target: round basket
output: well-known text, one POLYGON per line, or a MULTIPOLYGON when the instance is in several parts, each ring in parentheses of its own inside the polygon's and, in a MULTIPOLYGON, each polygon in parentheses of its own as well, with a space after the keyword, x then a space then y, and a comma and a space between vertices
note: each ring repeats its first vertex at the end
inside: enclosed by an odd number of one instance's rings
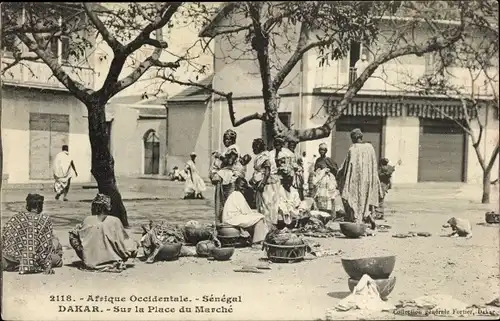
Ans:
POLYGON ((245 238, 240 237, 224 236, 217 236, 217 238, 220 242, 221 243, 221 247, 243 247, 247 246, 248 242, 249 241, 245 238))
POLYGON ((270 244, 266 242, 264 244, 265 251, 266 249, 268 259, 275 263, 289 263, 298 262, 304 259, 306 252, 307 244, 293 245, 280 245, 270 244))

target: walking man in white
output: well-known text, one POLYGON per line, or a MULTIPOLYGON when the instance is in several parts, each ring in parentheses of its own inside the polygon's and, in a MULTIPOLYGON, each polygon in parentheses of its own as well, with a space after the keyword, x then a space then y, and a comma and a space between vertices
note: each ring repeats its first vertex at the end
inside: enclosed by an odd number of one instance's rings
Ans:
POLYGON ((77 178, 78 175, 74 163, 72 159, 69 155, 69 150, 68 145, 62 145, 62 151, 57 154, 54 160, 53 165, 53 173, 55 181, 54 186, 54 190, 56 193, 55 199, 59 200, 60 196, 64 195, 63 201, 68 201, 67 196, 70 187, 71 179, 74 173, 77 178))

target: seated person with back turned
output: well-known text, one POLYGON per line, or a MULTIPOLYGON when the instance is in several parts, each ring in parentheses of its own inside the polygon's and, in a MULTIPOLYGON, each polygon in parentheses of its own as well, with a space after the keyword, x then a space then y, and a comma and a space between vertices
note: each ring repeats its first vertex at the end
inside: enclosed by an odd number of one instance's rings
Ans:
POLYGON ((92 215, 85 218, 82 224, 78 224, 76 228, 69 232, 69 241, 78 256, 83 262, 84 268, 92 270, 108 271, 112 272, 124 270, 126 267, 124 263, 130 258, 135 258, 137 254, 138 244, 127 233, 119 219, 113 216, 109 215, 111 208, 111 200, 109 196, 102 194, 97 194, 91 205, 91 211, 92 215))
POLYGON ((7 223, 3 230, 2 241, 3 245, 2 258, 2 267, 4 271, 19 271, 20 274, 26 274, 43 272, 46 274, 54 274, 53 267, 61 267, 63 263, 62 260, 62 247, 59 241, 53 232, 53 226, 50 218, 46 215, 42 214, 43 208, 44 197, 38 194, 28 194, 26 201, 26 211, 20 212, 14 215, 7 223))

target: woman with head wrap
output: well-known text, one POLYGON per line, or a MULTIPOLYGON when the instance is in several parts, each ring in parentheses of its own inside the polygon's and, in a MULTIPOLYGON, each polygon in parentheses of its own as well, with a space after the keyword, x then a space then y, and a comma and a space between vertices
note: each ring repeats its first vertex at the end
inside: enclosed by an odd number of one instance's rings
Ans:
POLYGON ((379 198, 382 194, 381 187, 379 180, 376 155, 373 147, 370 143, 366 143, 362 141, 363 135, 361 130, 356 128, 351 133, 351 139, 353 143, 349 149, 348 153, 338 173, 338 184, 345 210, 347 220, 353 222, 360 223, 363 221, 371 223, 372 230, 376 228, 372 213, 379 204, 379 198))
POLYGON ((58 239, 54 236, 52 223, 48 215, 42 214, 43 208, 44 197, 38 194, 28 194, 26 201, 26 211, 20 212, 14 215, 6 224, 3 230, 2 239, 3 248, 2 253, 2 267, 4 271, 17 271, 21 274, 26 274, 43 272, 46 274, 54 274, 53 267, 62 267, 62 247, 58 239))
POLYGON ((286 142, 286 138, 282 136, 278 136, 274 138, 274 149, 270 151, 271 157, 273 157, 275 161, 278 171, 278 175, 293 175, 294 171, 294 168, 296 161, 294 153, 284 146, 286 142))
POLYGON ((311 185, 310 190, 312 191, 312 195, 311 195, 315 202, 316 209, 333 215, 335 210, 335 198, 337 195, 337 183, 335 177, 337 173, 337 166, 335 162, 333 162, 331 158, 326 156, 328 150, 326 143, 321 143, 318 150, 320 156, 316 160, 314 166, 314 171, 311 175, 311 185))
POLYGON ((202 194, 206 189, 205 184, 198 171, 195 163, 196 157, 196 153, 192 152, 190 156, 191 159, 186 163, 185 170, 187 174, 184 191, 184 199, 204 199, 202 194))
POLYGON ((111 208, 111 201, 109 196, 102 194, 97 194, 92 203, 91 208, 92 215, 85 218, 82 224, 77 225, 75 229, 69 232, 69 237, 70 243, 78 256, 83 262, 84 268, 91 270, 119 272, 126 268, 124 263, 130 258, 134 258, 137 254, 138 244, 127 233, 119 219, 113 216, 109 215, 111 208))
POLYGON ((250 183, 256 189, 255 198, 256 206, 258 211, 265 216, 265 219, 268 225, 277 224, 278 220, 278 195, 280 182, 277 173, 277 169, 274 157, 266 150, 266 146, 264 142, 261 138, 256 138, 252 144, 252 148, 255 155, 254 164, 254 172, 250 183))
POLYGON ((297 157, 295 153, 296 147, 299 142, 297 138, 288 136, 287 139, 287 143, 288 149, 292 152, 293 156, 292 160, 293 172, 293 186, 299 194, 301 200, 304 200, 304 183, 305 179, 304 174, 305 173, 303 161, 302 157, 297 157))
POLYGON ((244 177, 244 172, 245 167, 241 165, 240 160, 241 155, 238 147, 236 143, 237 134, 233 129, 227 129, 223 136, 223 142, 226 149, 222 154, 218 153, 213 153, 213 157, 210 172, 210 178, 215 187, 215 213, 217 222, 221 224, 221 216, 225 201, 234 189, 234 183, 237 177, 244 177))

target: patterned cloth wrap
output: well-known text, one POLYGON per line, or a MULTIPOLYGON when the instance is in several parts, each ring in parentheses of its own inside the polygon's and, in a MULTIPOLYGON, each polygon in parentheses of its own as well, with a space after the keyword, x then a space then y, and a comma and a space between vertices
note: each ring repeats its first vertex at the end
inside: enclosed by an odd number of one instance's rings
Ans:
MULTIPOLYGON (((28 212, 20 212, 15 215, 9 220, 5 226, 3 236, 3 249, 2 253, 3 257, 13 262, 19 263, 19 274, 38 273, 44 271, 50 270, 52 264, 51 255, 54 251, 53 237, 53 226, 51 220, 47 215, 28 212)), ((43 202, 44 197, 38 194, 29 194, 26 199, 27 203, 34 202, 43 202)))
POLYGON ((153 263, 157 255, 161 248, 165 244, 180 243, 184 243, 184 236, 183 229, 176 225, 169 224, 162 221, 159 223, 153 223, 151 220, 148 226, 143 225, 142 227, 144 231, 143 236, 141 240, 141 244, 143 247, 144 254, 148 257, 145 263, 153 263))

